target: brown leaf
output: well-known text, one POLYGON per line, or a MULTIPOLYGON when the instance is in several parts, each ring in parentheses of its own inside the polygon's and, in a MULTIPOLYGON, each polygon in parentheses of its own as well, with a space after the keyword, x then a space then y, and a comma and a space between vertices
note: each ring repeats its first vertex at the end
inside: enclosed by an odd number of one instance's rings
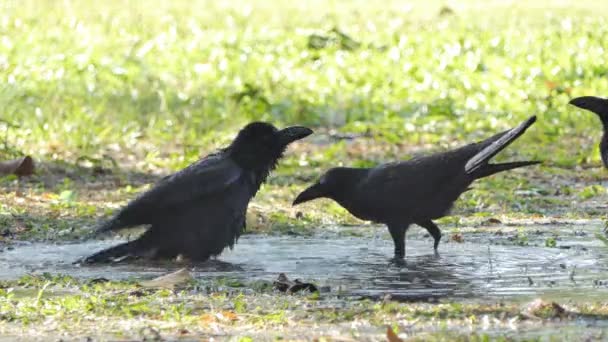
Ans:
POLYGON ((209 313, 205 313, 200 316, 200 324, 204 325, 205 326, 209 325, 213 323, 216 323, 218 319, 217 318, 215 315, 209 313))
POLYGON ((239 318, 238 317, 234 312, 225 310, 217 314, 218 318, 225 320, 234 321, 235 321, 239 318))
POLYGON ((24 157, 8 161, 0 162, 0 175, 5 175, 14 174, 20 177, 32 175, 34 173, 35 167, 33 159, 29 155, 24 157))
POLYGON ((397 335, 390 326, 388 327, 387 328, 387 334, 386 332, 388 342, 403 342, 403 340, 397 336, 397 335))
POLYGON ((216 313, 206 313, 202 314, 199 318, 199 324, 206 326, 216 323, 225 322, 233 322, 238 320, 237 314, 231 311, 225 311, 227 310, 216 313))
POLYGON ((274 288, 282 292, 290 293, 291 294, 296 292, 308 290, 310 292, 318 292, 318 289, 315 284, 303 282, 296 278, 294 281, 289 280, 287 276, 283 273, 280 273, 277 279, 273 283, 274 288))
POLYGON ((463 235, 459 233, 455 233, 450 236, 450 241, 456 242, 459 243, 463 243, 464 241, 463 235))
POLYGON ((496 218, 489 218, 481 223, 483 224, 481 225, 493 225, 500 224, 503 222, 496 218))
POLYGON ((567 313, 565 309, 556 302, 546 302, 541 299, 537 299, 527 304, 522 313, 523 316, 530 319, 543 319, 560 318, 565 317, 567 313))
POLYGON ((140 285, 146 288, 167 288, 172 289, 177 286, 185 283, 193 279, 189 271, 183 268, 175 272, 147 281, 140 282, 140 285))

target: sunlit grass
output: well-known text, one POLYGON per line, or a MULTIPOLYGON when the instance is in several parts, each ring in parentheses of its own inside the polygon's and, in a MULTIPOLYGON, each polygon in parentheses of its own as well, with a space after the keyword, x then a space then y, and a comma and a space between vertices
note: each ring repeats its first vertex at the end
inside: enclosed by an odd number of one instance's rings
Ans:
MULTIPOLYGON (((290 204, 296 194, 328 167, 339 165, 367 166, 461 145, 512 127, 534 113, 540 120, 499 158, 545 160, 545 164, 481 180, 456 203, 453 213, 439 222, 444 232, 461 234, 488 229, 483 223, 551 217, 552 222, 603 217, 608 194, 600 184, 605 178, 597 149, 601 129, 596 117, 567 105, 571 96, 608 94, 608 2, 551 0, 531 1, 373 1, 357 0, 312 1, 110 0, 6 0, 0 2, 0 160, 25 153, 32 155, 38 164, 38 175, 20 185, 14 177, 0 178, 0 243, 11 239, 60 241, 80 239, 101 219, 148 187, 159 176, 149 175, 178 169, 229 141, 241 125, 252 120, 268 120, 278 125, 301 124, 312 126, 318 133, 294 145, 248 208, 248 233, 307 234, 331 229, 327 226, 362 223, 332 201, 322 200, 293 208, 290 204), (354 139, 337 139, 336 134, 361 136, 354 139)), ((380 341, 387 325, 407 327, 435 332, 437 341, 459 337, 443 330, 446 323, 460 325, 466 334, 487 329, 484 319, 489 316, 499 329, 511 329, 522 308, 508 301, 499 305, 398 303, 366 301, 334 301, 329 297, 283 296, 269 290, 271 284, 235 286, 214 281, 181 291, 144 291, 133 282, 100 282, 43 274, 0 283, 0 329, 7 337, 47 334, 96 335, 131 334, 151 326, 170 336, 214 336, 219 329, 234 335, 269 334, 313 337, 341 326, 345 335, 365 330, 380 341)), ((601 319, 606 317, 606 303, 569 304, 568 308, 601 319)), ((527 245, 530 231, 517 227, 514 244, 527 245)), ((543 242, 548 249, 561 244, 551 236, 543 242)), ((366 230, 340 228, 345 234, 362 234, 366 230)))
MULTIPOLYGON (((318 133, 293 146, 254 203, 266 218, 280 215, 290 222, 276 229, 290 229, 297 210, 304 210, 313 222, 352 222, 352 217, 336 206, 334 210, 324 202, 299 209, 288 206, 294 195, 326 168, 339 165, 367 166, 461 145, 513 126, 534 113, 540 120, 517 142, 498 158, 545 160, 545 166, 481 181, 457 203, 455 213, 496 212, 590 214, 570 208, 570 200, 596 201, 601 194, 584 192, 603 178, 597 150, 599 120, 566 104, 572 96, 587 94, 608 95, 608 70, 604 56, 608 45, 607 4, 586 1, 569 4, 555 0, 536 2, 464 2, 448 5, 441 1, 385 2, 380 6, 363 1, 295 2, 133 1, 105 1, 10 1, 0 3, 0 120, 0 158, 28 152, 38 161, 55 162, 54 167, 39 170, 43 183, 26 195, 42 200, 34 202, 6 195, 2 211, 14 215, 36 214, 20 224, 36 228, 49 215, 92 219, 113 209, 134 195, 116 190, 151 172, 163 173, 180 168, 229 141, 241 125, 251 120, 268 120, 278 125, 301 124, 313 126, 318 133), (105 181, 73 168, 72 164, 121 169, 105 181), (325 134, 335 131, 363 137, 340 141, 325 134), (592 166, 583 173, 576 172, 577 165, 592 166), (536 195, 523 197, 517 191, 536 195)), ((263 219, 261 230, 275 229, 263 219)), ((54 236, 53 229, 41 229, 46 236, 54 236)), ((140 179, 134 189, 145 183, 155 179, 140 179)))
POLYGON ((472 2, 445 8, 442 2, 386 2, 380 6, 362 1, 305 2, 217 2, 201 1, 123 1, 3 2, 0 7, 0 105, 2 118, 20 126, 9 130, 9 146, 44 159, 61 158, 72 160, 82 155, 121 158, 128 154, 148 165, 181 166, 229 139, 240 125, 251 120, 267 120, 280 124, 296 123, 355 131, 367 131, 392 143, 448 146, 504 129, 533 113, 542 119, 522 141, 535 147, 524 150, 531 155, 546 156, 548 151, 558 164, 568 166, 586 160, 598 161, 594 140, 598 136, 596 119, 565 105, 572 94, 608 94, 608 70, 604 57, 608 44, 607 5, 587 1, 568 6, 558 1, 544 1, 531 6, 526 2, 476 4, 472 2))

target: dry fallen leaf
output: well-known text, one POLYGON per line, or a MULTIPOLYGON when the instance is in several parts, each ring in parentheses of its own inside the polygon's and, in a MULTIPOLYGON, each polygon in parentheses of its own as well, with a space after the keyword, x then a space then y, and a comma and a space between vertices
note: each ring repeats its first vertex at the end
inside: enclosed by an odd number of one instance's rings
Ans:
POLYGON ((277 280, 273 281, 273 287, 281 292, 292 293, 307 290, 312 293, 313 292, 318 292, 318 288, 314 284, 310 283, 306 283, 299 280, 298 278, 293 281, 289 280, 287 276, 283 273, 280 273, 277 280))
POLYGON ((225 320, 234 321, 238 319, 238 318, 237 314, 231 311, 223 311, 219 313, 218 312, 217 317, 221 320, 225 320))
POLYGON ((28 176, 33 174, 35 168, 33 159, 29 155, 21 158, 16 159, 2 162, 0 162, 0 175, 5 175, 14 174, 20 177, 24 176, 28 176))
POLYGON ((224 322, 232 322, 238 320, 237 314, 231 311, 223 311, 216 313, 206 313, 201 315, 199 319, 201 325, 207 326, 215 323, 224 322))
POLYGON ((217 318, 215 315, 207 313, 200 315, 200 323, 205 326, 207 326, 213 323, 215 323, 217 322, 217 318))
POLYGON ((183 268, 175 272, 147 281, 140 282, 140 286, 147 288, 167 288, 172 289, 178 285, 186 283, 193 279, 192 275, 190 273, 187 269, 183 268))
POLYGON ((496 218, 489 218, 481 223, 483 224, 481 225, 494 225, 501 224, 502 222, 502 221, 496 218))
POLYGON ((534 319, 539 320, 545 318, 563 318, 566 314, 566 310, 556 302, 546 302, 541 299, 537 299, 527 304, 521 314, 525 317, 529 319, 534 319))
POLYGON ((459 243, 463 243, 464 241, 463 235, 459 233, 455 233, 450 236, 450 241, 456 242, 459 243))
POLYGON ((397 335, 390 326, 388 327, 387 328, 387 334, 386 332, 388 342, 403 342, 403 340, 397 336, 397 335))

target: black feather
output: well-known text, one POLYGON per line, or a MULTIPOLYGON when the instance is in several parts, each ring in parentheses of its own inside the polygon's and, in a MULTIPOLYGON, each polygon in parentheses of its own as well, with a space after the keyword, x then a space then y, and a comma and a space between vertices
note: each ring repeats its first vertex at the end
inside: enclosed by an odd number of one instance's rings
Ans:
POLYGON ((355 216, 360 219, 387 224, 395 245, 395 257, 399 259, 405 256, 405 232, 411 224, 418 224, 427 230, 434 239, 434 245, 436 249, 441 237, 440 229, 431 221, 445 216, 462 193, 469 190, 472 183, 477 179, 502 171, 538 163, 534 161, 517 162, 498 164, 488 164, 489 159, 517 138, 536 120, 532 117, 516 128, 497 134, 481 142, 470 144, 454 150, 420 157, 404 161, 385 164, 372 168, 347 168, 343 167, 330 169, 314 184, 298 195, 294 202, 296 204, 323 197, 333 199, 355 216))
POLYGON ((245 228, 245 218, 248 205, 270 173, 276 166, 288 144, 312 133, 310 129, 302 127, 290 127, 280 131, 270 124, 257 122, 248 125, 240 131, 232 143, 227 147, 196 162, 176 173, 164 178, 151 189, 145 192, 129 203, 112 217, 97 228, 96 232, 101 233, 135 226, 148 225, 147 231, 137 240, 104 250, 82 260, 86 263, 108 262, 130 256, 153 258, 172 258, 181 255, 191 260, 203 261, 212 256, 218 255, 227 247, 232 248, 245 228))
POLYGON ((600 118, 603 128, 603 135, 599 144, 600 152, 604 167, 608 168, 608 99, 592 96, 583 96, 571 100, 569 103, 582 109, 588 110, 596 114, 600 118))

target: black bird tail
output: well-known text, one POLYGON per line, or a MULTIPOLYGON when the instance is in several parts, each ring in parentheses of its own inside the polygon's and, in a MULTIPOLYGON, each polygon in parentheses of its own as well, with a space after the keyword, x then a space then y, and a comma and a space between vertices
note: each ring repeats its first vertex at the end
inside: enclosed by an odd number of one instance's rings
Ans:
POLYGON ((504 171, 526 166, 538 164, 543 163, 540 161, 518 161, 516 162, 511 162, 495 164, 486 164, 485 166, 474 173, 476 179, 485 177, 504 171))
MULTIPOLYGON (((465 166, 465 171, 468 175, 474 173, 482 168, 484 169, 489 166, 487 163, 490 159, 509 145, 525 132, 536 120, 536 116, 531 116, 531 117, 516 127, 490 139, 494 140, 491 143, 469 159, 465 166)), ((492 166, 508 165, 512 163, 508 163, 506 164, 496 164, 492 166)), ((503 170, 491 172, 490 174, 498 172, 503 170)), ((514 166, 513 168, 518 166, 514 166)))
POLYGON ((107 232, 111 231, 123 226, 121 221, 117 218, 113 217, 97 225, 91 233, 91 237, 95 237, 107 232))
POLYGON ((121 261, 129 257, 134 257, 138 256, 141 252, 141 244, 139 240, 134 240, 111 247, 96 253, 78 261, 75 263, 90 264, 109 263, 121 261))

